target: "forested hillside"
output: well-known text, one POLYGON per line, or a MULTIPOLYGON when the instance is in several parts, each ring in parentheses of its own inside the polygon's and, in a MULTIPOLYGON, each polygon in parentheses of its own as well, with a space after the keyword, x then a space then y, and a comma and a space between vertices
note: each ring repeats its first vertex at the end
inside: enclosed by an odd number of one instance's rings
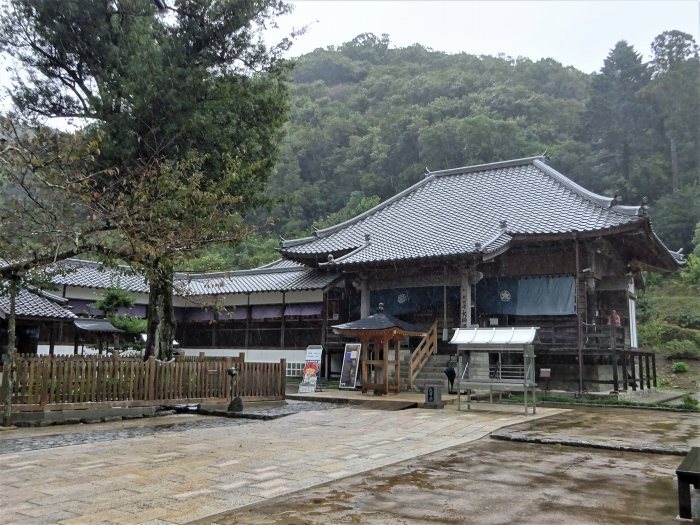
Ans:
POLYGON ((291 113, 270 191, 280 200, 270 211, 259 212, 255 218, 263 233, 234 254, 227 253, 218 261, 241 268, 274 256, 277 234, 287 238, 309 234, 313 225, 319 227, 343 220, 413 184, 431 171, 547 153, 551 165, 588 189, 611 196, 617 193, 624 204, 637 205, 646 197, 656 230, 671 249, 690 249, 694 229, 700 218, 700 89, 698 47, 690 35, 675 31, 660 34, 651 44, 652 60, 645 64, 639 51, 620 41, 601 62, 599 73, 589 75, 550 59, 535 61, 523 58, 444 54, 418 45, 391 49, 389 37, 364 34, 341 46, 317 50, 298 59, 291 74, 291 113))

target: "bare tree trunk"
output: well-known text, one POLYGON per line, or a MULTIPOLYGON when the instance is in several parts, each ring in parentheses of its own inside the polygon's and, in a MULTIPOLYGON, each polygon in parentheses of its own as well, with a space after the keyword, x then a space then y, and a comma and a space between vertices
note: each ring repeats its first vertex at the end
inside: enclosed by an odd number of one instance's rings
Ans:
POLYGON ((145 359, 151 356, 155 356, 159 359, 168 360, 172 357, 175 328, 175 321, 172 297, 173 291, 173 270, 172 265, 158 262, 149 272, 149 311, 145 359))
POLYGON ((7 354, 4 358, 4 379, 6 382, 4 385, 5 394, 3 416, 3 426, 11 426, 12 402, 12 393, 13 389, 16 364, 16 301, 19 290, 19 280, 16 278, 10 278, 9 291, 10 309, 8 321, 8 343, 7 354))

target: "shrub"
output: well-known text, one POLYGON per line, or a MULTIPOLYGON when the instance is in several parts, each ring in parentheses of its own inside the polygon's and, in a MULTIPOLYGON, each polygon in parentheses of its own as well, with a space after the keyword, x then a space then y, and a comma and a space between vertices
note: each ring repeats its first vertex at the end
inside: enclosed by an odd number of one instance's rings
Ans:
POLYGON ((667 321, 676 325, 683 328, 688 328, 697 330, 700 329, 700 315, 685 313, 681 313, 683 314, 670 315, 666 317, 667 321))
POLYGON ((689 368, 688 364, 684 362, 677 362, 673 363, 672 368, 673 373, 684 373, 688 372, 689 368))
POLYGON ((664 320, 657 318, 638 326, 640 341, 643 346, 654 347, 664 347, 666 343, 675 340, 681 341, 686 340, 692 341, 698 347, 700 347, 700 331, 681 327, 669 323, 664 320))
POLYGON ((682 408, 690 410, 698 410, 700 407, 700 402, 696 399, 690 395, 688 395, 683 398, 682 402, 681 407, 682 408))
POLYGON ((700 359, 700 348, 693 341, 687 340, 673 340, 663 345, 664 352, 669 359, 700 359))

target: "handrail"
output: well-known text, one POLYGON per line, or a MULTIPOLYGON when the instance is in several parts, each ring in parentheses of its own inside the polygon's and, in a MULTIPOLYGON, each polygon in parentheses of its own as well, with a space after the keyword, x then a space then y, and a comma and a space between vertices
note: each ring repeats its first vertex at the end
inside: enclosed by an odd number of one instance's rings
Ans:
POLYGON ((408 386, 410 390, 413 386, 413 382, 415 378, 432 354, 437 353, 437 327, 438 321, 436 320, 431 327, 428 332, 421 341, 411 355, 408 366, 408 386))

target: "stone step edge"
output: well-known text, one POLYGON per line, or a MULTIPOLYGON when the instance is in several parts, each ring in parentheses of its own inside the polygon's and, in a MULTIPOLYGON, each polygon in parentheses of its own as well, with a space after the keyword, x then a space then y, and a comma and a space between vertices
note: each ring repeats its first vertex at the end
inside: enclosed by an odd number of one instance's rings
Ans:
POLYGON ((630 445, 614 444, 597 441, 589 441, 580 439, 551 437, 543 437, 528 435, 527 433, 510 431, 495 431, 490 434, 490 438, 495 440, 550 445, 560 445, 573 447, 599 449, 619 451, 667 455, 685 456, 689 451, 691 447, 684 447, 668 445, 664 446, 650 445, 630 445))

